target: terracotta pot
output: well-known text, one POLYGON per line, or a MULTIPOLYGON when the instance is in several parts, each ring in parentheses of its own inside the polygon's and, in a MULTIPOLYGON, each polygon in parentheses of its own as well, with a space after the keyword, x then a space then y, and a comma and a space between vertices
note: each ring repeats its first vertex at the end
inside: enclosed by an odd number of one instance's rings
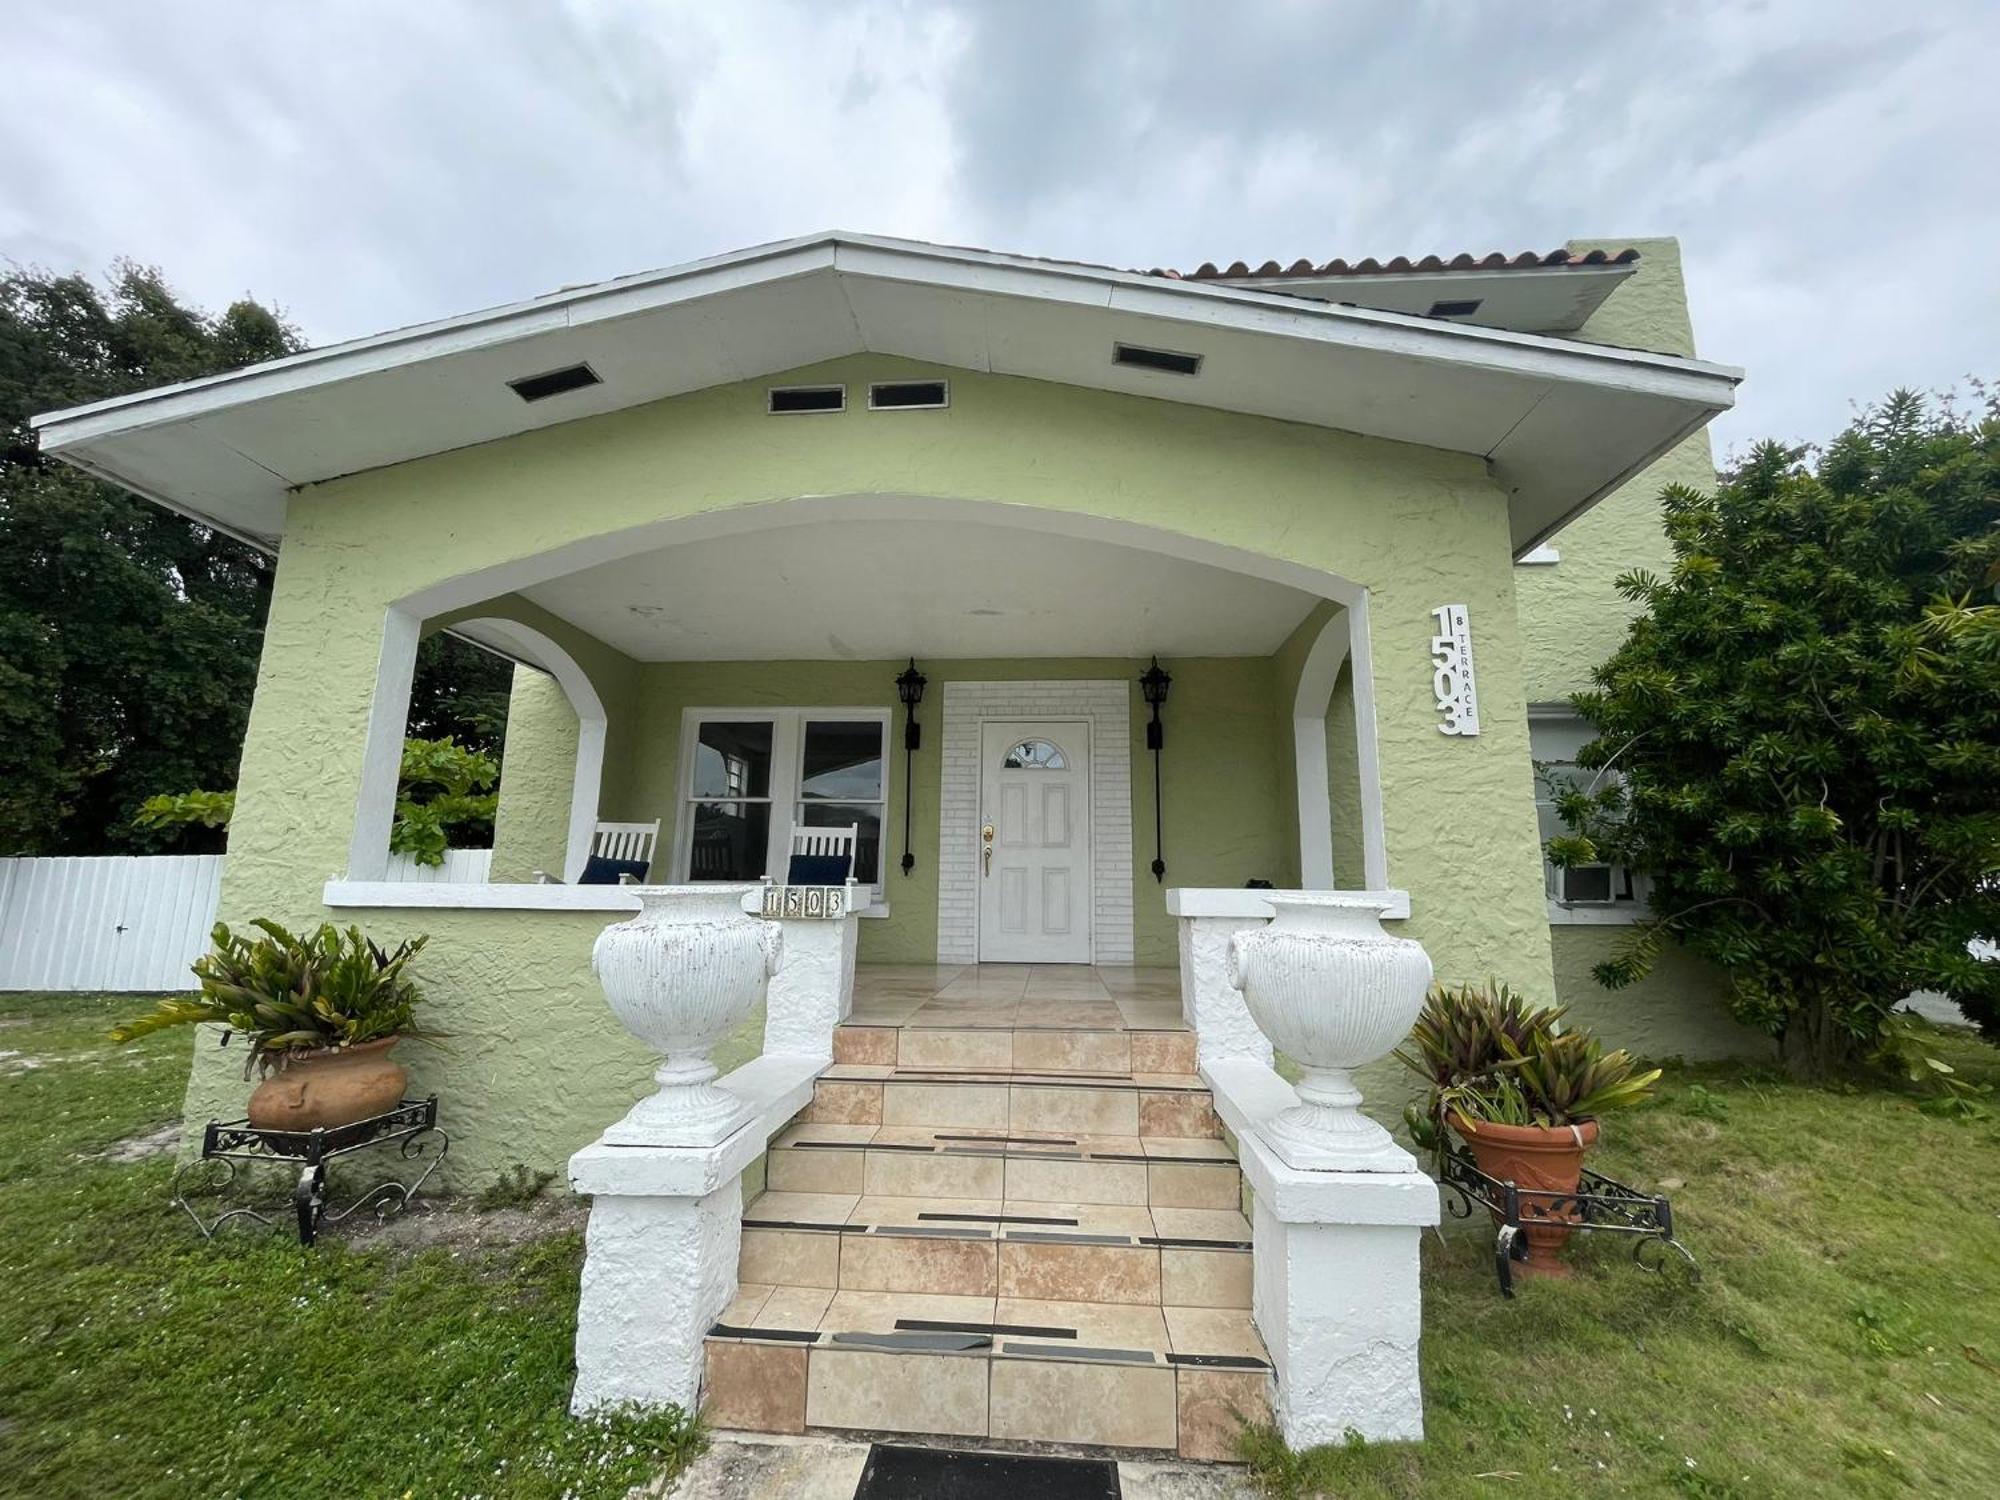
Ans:
MULTIPOLYGON (((1585 1153, 1598 1139, 1599 1127, 1594 1119, 1563 1127, 1519 1126, 1470 1121, 1454 1111, 1450 1117, 1454 1129, 1466 1142, 1481 1172, 1501 1182, 1512 1182, 1521 1189, 1541 1192, 1574 1193, 1578 1187, 1585 1153)), ((1521 1208, 1523 1231, 1529 1247, 1527 1260, 1516 1264, 1526 1272, 1557 1276, 1569 1275, 1569 1267, 1557 1257, 1582 1215, 1572 1206, 1528 1201, 1521 1208)))
POLYGON ((407 1082, 407 1070, 387 1055, 402 1038, 393 1036, 345 1048, 296 1053, 255 1089, 248 1102, 248 1122, 257 1129, 306 1131, 343 1126, 391 1110, 401 1102, 407 1082))

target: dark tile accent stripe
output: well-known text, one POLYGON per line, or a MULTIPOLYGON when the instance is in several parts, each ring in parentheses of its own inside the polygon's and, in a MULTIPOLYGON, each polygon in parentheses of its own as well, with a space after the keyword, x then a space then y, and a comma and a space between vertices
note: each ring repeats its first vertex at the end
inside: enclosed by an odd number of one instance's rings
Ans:
POLYGON ((1128 1235, 1007 1230, 1003 1232, 1003 1238, 1010 1241, 1074 1244, 1111 1245, 1130 1247, 1136 1246, 1133 1237, 1128 1235))
POLYGON ((875 1227, 877 1237, 923 1237, 974 1240, 986 1240, 991 1238, 990 1232, 929 1225, 883 1225, 875 1227))
POLYGON ((1165 1357, 1169 1364, 1183 1366, 1246 1369, 1266 1369, 1271 1368, 1267 1361, 1250 1356, 1187 1354, 1169 1352, 1165 1357))
POLYGON ((709 1336, 714 1337, 804 1343, 815 1343, 820 1336, 817 1331, 774 1328, 741 1328, 718 1322, 709 1329, 709 1336))
POLYGON ((979 1213, 920 1212, 917 1216, 920 1221, 948 1221, 1055 1226, 1076 1226, 1080 1221, 1075 1218, 979 1213))
POLYGON ((1054 1339, 1076 1339, 1077 1330, 1069 1328, 993 1323, 978 1323, 899 1318, 896 1323, 898 1330, 976 1332, 990 1334, 1005 1334, 1054 1339))
POLYGON ((1144 1159, 1151 1163, 1169 1164, 1226 1168, 1238 1168, 1239 1162, 1226 1158, 1162 1156, 1151 1156, 1144 1159))
POLYGON ((934 1352, 960 1352, 992 1349, 992 1339, 985 1334, 965 1333, 834 1333, 829 1336, 829 1343, 838 1345, 870 1347, 895 1350, 934 1352))
POLYGON ((1156 1363, 1156 1356, 1150 1351, 1087 1347, 1058 1344, 1031 1344, 1009 1341, 1001 1346, 1000 1352, 1008 1354, 1039 1354, 1054 1355, 1072 1359, 1096 1360, 1149 1365, 1156 1363))
POLYGON ((973 1142, 992 1145, 1017 1144, 1043 1146, 1075 1146, 1079 1142, 1074 1138, 1030 1138, 1026 1137, 938 1133, 933 1138, 944 1142, 973 1142))
POLYGON ((858 1226, 842 1224, 795 1221, 769 1220, 745 1218, 741 1221, 744 1228, 830 1232, 854 1231, 858 1226))
POLYGON ((1251 1242, 1187 1237, 1142 1237, 1138 1243, 1161 1248, 1178 1248, 1250 1251, 1253 1247, 1251 1242))
POLYGON ((937 1154, 937 1150, 934 1146, 910 1143, 881 1143, 863 1146, 857 1149, 872 1151, 885 1151, 927 1154, 937 1154))
POLYGON ((841 1142, 801 1140, 791 1142, 777 1149, 824 1149, 857 1151, 867 1149, 866 1143, 856 1142, 841 1142))

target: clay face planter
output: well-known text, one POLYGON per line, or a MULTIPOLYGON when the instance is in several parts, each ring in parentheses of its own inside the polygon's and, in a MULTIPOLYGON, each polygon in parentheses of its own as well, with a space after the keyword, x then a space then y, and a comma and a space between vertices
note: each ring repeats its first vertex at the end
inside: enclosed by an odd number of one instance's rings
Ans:
POLYGON ((288 1054, 282 1067, 264 1080, 250 1095, 247 1114, 251 1127, 264 1130, 305 1131, 338 1127, 387 1112, 401 1103, 407 1082, 407 1071, 387 1055, 401 1038, 388 1037, 350 1047, 288 1054))
POLYGON ((709 1146, 725 1138, 747 1120, 752 1106, 712 1082, 719 1071, 710 1056, 714 1047, 743 1025, 763 996, 780 957, 781 928, 745 914, 742 901, 758 886, 742 884, 630 887, 642 905, 636 917, 604 929, 593 947, 593 967, 616 1016, 633 1034, 666 1056, 654 1076, 660 1088, 605 1132, 604 1140, 615 1145, 709 1146))
POLYGON ((1273 924, 1232 937, 1228 952, 1228 982, 1243 993, 1249 1014, 1278 1050, 1296 1059, 1305 1069, 1297 1090, 1301 1102, 1264 1122, 1261 1133, 1285 1163, 1302 1170, 1414 1172, 1416 1160, 1392 1140, 1385 1128, 1359 1112, 1360 1094, 1349 1071, 1384 1057, 1406 1036, 1420 1013, 1433 968, 1420 944, 1381 931, 1382 900, 1359 892, 1272 892, 1265 897, 1276 913, 1273 924))
MULTIPOLYGON (((1578 1189, 1585 1151, 1598 1139, 1598 1122, 1586 1119, 1574 1126, 1547 1127, 1506 1125, 1471 1121, 1454 1111, 1450 1116, 1451 1125, 1466 1142, 1480 1170, 1500 1182, 1512 1182, 1523 1190, 1572 1194, 1578 1189)), ((1544 1275, 1566 1276, 1571 1269, 1557 1257, 1580 1216, 1573 1206, 1527 1200, 1521 1205, 1521 1220, 1530 1253, 1519 1269, 1544 1275)))

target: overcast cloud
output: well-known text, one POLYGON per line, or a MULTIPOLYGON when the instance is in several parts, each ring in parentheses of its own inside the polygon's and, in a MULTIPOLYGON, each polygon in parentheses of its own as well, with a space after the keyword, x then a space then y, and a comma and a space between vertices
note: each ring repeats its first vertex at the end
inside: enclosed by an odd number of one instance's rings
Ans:
POLYGON ((1828 436, 1856 399, 1999 372, 2000 171, 1995 166, 2000 3, 1842 3, 1561 5, 1151 3, 660 3, 608 0, 303 5, 0 0, 0 260, 101 273, 119 255, 159 265, 183 294, 213 309, 246 292, 279 306, 318 344, 779 238, 836 227, 1130 266, 1551 248, 1570 238, 1674 233, 1683 239, 1701 351, 1751 373, 1720 442, 1828 436))

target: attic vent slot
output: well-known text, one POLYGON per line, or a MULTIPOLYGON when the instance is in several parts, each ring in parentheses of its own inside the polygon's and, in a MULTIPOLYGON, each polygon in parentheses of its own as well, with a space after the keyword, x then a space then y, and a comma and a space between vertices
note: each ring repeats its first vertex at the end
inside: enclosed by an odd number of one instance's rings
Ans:
POLYGON ((869 407, 874 410, 941 408, 948 406, 948 384, 944 381, 914 381, 910 382, 888 382, 871 384, 869 391, 869 407))
POLYGON ((574 365, 507 382, 510 388, 525 402, 536 402, 564 393, 601 383, 601 378, 588 364, 580 363, 574 365))
POLYGON ((768 389, 768 412, 775 414, 838 412, 845 409, 845 385, 780 387, 768 389))
POLYGON ((1477 311, 1482 304, 1482 299, 1470 299, 1466 300, 1445 300, 1433 302, 1426 316, 1444 318, 1469 316, 1477 311))
POLYGON ((1199 372, 1202 355, 1164 350, 1116 342, 1114 346, 1114 364, 1192 376, 1199 372))

